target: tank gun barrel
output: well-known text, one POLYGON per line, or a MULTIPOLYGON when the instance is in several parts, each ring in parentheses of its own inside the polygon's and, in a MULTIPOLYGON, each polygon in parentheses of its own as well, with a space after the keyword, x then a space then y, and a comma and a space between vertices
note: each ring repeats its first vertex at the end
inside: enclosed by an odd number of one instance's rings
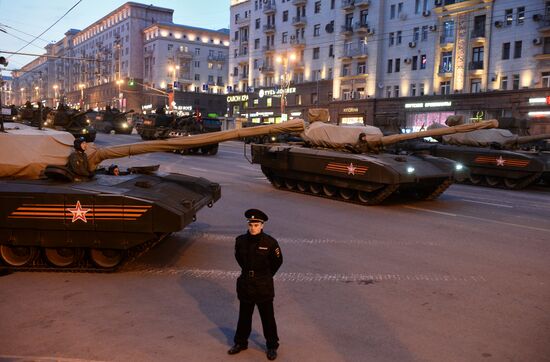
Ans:
POLYGON ((372 147, 377 148, 406 140, 429 137, 435 137, 458 133, 463 133, 481 129, 498 128, 498 120, 490 120, 469 124, 463 124, 455 126, 433 129, 424 131, 378 137, 371 140, 367 138, 366 142, 372 147))
POLYGON ((83 111, 75 113, 76 114, 69 114, 69 116, 71 119, 75 119, 81 116, 91 112, 93 111, 92 109, 88 109, 88 110, 83 111))
POLYGON ((104 160, 124 157, 141 154, 154 152, 171 151, 175 149, 184 149, 204 146, 230 140, 246 137, 275 134, 289 132, 299 132, 304 130, 304 121, 300 119, 295 119, 283 123, 253 127, 206 133, 184 137, 173 138, 166 140, 157 140, 98 148, 91 145, 88 157, 89 168, 92 172, 104 160))
POLYGON ((515 143, 520 144, 524 144, 538 141, 548 139, 550 139, 550 134, 548 133, 544 134, 528 136, 522 136, 517 138, 515 143))
POLYGON ((114 115, 117 117, 121 117, 126 115, 130 113, 133 113, 134 111, 135 110, 132 109, 128 110, 128 111, 116 114, 114 115))

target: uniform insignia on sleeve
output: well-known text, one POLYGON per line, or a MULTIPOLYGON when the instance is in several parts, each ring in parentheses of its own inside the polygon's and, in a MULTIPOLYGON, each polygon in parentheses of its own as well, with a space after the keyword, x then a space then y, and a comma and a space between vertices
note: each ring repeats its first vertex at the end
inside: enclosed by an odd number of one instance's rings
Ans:
POLYGON ((281 254, 280 249, 281 248, 276 248, 275 251, 276 256, 279 257, 280 257, 281 254))
POLYGON ((259 249, 262 250, 268 250, 268 247, 261 247, 260 245, 259 249))

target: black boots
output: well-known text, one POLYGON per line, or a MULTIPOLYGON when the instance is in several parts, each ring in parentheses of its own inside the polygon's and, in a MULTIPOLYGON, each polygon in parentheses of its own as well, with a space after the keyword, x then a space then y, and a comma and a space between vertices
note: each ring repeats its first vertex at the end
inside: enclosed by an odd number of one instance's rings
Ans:
POLYGON ((236 344, 230 348, 227 353, 230 355, 233 355, 238 353, 242 351, 247 349, 249 347, 238 344, 236 344))
POLYGON ((275 360, 277 357, 277 350, 275 349, 267 349, 266 355, 268 360, 275 360))

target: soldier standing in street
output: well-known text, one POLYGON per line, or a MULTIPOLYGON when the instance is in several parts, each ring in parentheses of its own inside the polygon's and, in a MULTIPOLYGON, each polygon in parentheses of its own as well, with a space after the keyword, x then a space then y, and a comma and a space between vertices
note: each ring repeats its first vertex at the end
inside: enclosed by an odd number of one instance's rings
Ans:
POLYGON ((248 233, 236 237, 235 252, 235 257, 242 270, 241 274, 237 280, 237 294, 240 301, 239 318, 236 333, 234 339, 234 344, 228 352, 230 356, 248 348, 248 340, 252 327, 252 317, 255 305, 257 305, 261 318, 264 336, 266 338, 267 358, 273 361, 277 356, 277 348, 279 347, 276 322, 274 316, 273 302, 274 294, 273 277, 281 266, 283 261, 281 250, 276 240, 263 232, 264 222, 268 221, 268 216, 260 210, 250 209, 245 212, 248 223, 248 233))

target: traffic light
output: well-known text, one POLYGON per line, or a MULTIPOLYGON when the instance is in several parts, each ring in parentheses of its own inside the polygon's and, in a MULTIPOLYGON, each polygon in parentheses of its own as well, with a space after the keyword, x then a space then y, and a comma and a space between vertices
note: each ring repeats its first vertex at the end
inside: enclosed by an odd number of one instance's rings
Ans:
POLYGON ((129 78, 128 84, 129 86, 133 86, 135 85, 135 81, 134 78, 129 78))
POLYGON ((8 63, 5 57, 1 56, 0 57, 0 65, 7 66, 8 64, 8 63))

